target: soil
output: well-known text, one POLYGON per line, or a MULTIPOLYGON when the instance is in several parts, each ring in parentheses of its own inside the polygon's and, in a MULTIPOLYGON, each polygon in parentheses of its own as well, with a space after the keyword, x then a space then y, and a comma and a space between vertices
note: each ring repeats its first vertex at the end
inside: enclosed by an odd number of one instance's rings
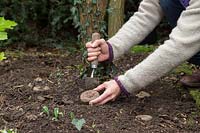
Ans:
MULTIPOLYGON (((197 108, 194 101, 186 89, 181 88, 169 75, 153 83, 142 90, 149 93, 152 96, 140 99, 138 98, 134 94, 128 97, 122 95, 115 101, 102 106, 91 106, 81 102, 79 98, 80 95, 85 89, 83 82, 79 77, 80 73, 79 67, 81 63, 81 57, 79 53, 71 55, 56 54, 53 52, 46 52, 40 53, 33 51, 28 51, 23 56, 13 57, 9 57, 7 60, 0 63, 0 129, 17 129, 18 133, 74 133, 79 132, 71 122, 69 115, 71 111, 74 113, 76 118, 84 118, 86 122, 80 132, 85 133, 119 133, 168 132, 184 133, 185 132, 200 132, 200 119, 197 108), (65 115, 59 117, 58 121, 52 120, 54 108, 58 108, 65 115), (135 117, 138 115, 150 115, 153 119, 149 121, 144 121, 135 117), (45 113, 41 113, 43 105, 49 107, 50 113, 49 118, 45 113)), ((146 56, 142 54, 129 54, 116 62, 116 65, 122 72, 134 66, 146 56)))

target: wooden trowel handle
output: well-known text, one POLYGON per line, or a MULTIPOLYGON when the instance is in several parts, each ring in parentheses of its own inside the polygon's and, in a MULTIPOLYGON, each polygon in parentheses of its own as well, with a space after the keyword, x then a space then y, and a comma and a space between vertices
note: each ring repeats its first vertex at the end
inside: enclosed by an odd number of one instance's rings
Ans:
MULTIPOLYGON (((92 36, 92 43, 96 40, 100 39, 100 34, 98 33, 93 33, 92 36)), ((93 68, 97 68, 98 64, 98 59, 95 59, 95 60, 91 62, 91 67, 93 68)))

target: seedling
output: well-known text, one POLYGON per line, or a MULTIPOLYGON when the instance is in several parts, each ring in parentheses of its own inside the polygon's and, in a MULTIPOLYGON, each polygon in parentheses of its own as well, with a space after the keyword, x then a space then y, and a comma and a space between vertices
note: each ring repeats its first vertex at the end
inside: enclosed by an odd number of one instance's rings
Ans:
MULTIPOLYGON (((61 115, 63 117, 64 116, 62 112, 59 111, 59 108, 54 108, 53 112, 53 116, 52 120, 58 121, 59 115, 61 115)), ((50 112, 48 107, 47 106, 43 106, 42 110, 42 114, 43 113, 47 114, 48 118, 50 116, 50 112)))
POLYGON ((4 52, 0 52, 0 61, 5 60, 6 59, 5 54, 4 52))
POLYGON ((42 112, 47 114, 49 118, 50 114, 49 110, 47 106, 43 106, 42 111, 42 112))
POLYGON ((52 120, 58 121, 58 120, 60 114, 62 117, 64 116, 62 112, 59 111, 59 108, 54 108, 54 118, 53 116, 52 120))
POLYGON ((0 133, 17 133, 17 130, 9 129, 8 130, 4 129, 2 130, 0 130, 0 133))
POLYGON ((75 118, 75 116, 73 112, 70 112, 70 117, 72 121, 71 122, 76 128, 79 132, 80 131, 85 123, 86 123, 85 119, 81 118, 83 119, 79 119, 75 118))

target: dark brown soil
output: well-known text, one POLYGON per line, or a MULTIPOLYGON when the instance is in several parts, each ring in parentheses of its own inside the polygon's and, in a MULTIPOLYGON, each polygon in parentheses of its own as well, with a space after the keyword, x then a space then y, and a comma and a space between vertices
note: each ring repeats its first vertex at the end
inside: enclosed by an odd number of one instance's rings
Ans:
MULTIPOLYGON (((140 99, 133 95, 129 97, 120 96, 117 101, 101 106, 90 106, 80 102, 79 97, 81 93, 85 90, 83 82, 78 78, 80 73, 78 68, 81 63, 80 54, 66 56, 54 55, 50 53, 48 54, 37 54, 34 56, 29 51, 25 56, 18 58, 10 58, 6 61, 0 64, 0 129, 8 128, 17 129, 18 133, 75 133, 79 131, 71 123, 69 113, 73 112, 77 118, 85 118, 86 123, 80 132, 85 133, 93 132, 96 133, 132 133, 136 132, 140 133, 147 132, 176 132, 174 133, 182 132, 200 132, 200 118, 197 113, 198 111, 193 100, 185 89, 181 89, 169 78, 163 78, 142 90, 151 94, 149 98, 140 99), (58 121, 52 121, 52 110, 57 107, 64 113, 64 117, 60 117, 58 121), (154 119, 146 122, 135 118, 138 115, 151 115, 154 119), (51 114, 48 118, 45 114, 41 114, 43 106, 48 106, 51 114), (39 88, 33 90, 34 86, 39 88), (40 89, 46 87, 46 89, 40 89)), ((135 65, 144 58, 144 55, 128 55, 116 63, 120 70, 125 70, 135 65)))

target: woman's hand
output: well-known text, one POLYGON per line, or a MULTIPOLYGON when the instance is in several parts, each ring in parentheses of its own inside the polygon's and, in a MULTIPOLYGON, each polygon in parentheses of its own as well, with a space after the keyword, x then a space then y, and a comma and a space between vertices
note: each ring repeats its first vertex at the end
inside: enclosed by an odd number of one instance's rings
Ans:
POLYGON ((99 62, 106 61, 109 57, 109 49, 108 45, 104 39, 100 39, 93 42, 94 43, 90 42, 86 43, 86 47, 88 52, 88 56, 87 60, 90 61, 94 61, 92 60, 98 59, 99 62))
POLYGON ((89 102, 90 105, 102 105, 108 102, 109 101, 115 101, 115 100, 119 95, 121 92, 120 88, 115 80, 110 80, 112 81, 104 82, 104 83, 100 85, 96 88, 94 90, 98 91, 105 90, 104 93, 97 98, 89 102))

